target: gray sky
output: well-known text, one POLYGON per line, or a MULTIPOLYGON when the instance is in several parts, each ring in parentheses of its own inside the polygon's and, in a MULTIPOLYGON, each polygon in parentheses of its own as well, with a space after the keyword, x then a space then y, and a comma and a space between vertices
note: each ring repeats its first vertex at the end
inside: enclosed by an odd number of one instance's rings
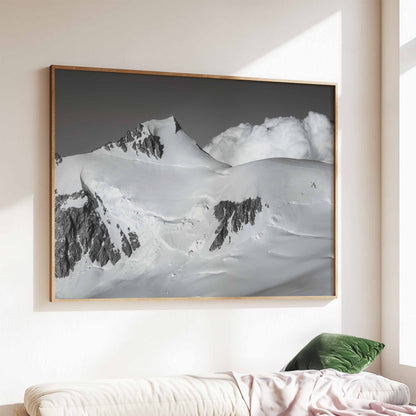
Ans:
POLYGON ((153 119, 160 119, 174 115, 186 133, 198 142, 201 147, 205 146, 213 137, 230 127, 246 122, 253 124, 261 124, 265 117, 290 116, 304 118, 310 110, 327 115, 330 120, 334 122, 334 87, 303 84, 287 84, 283 83, 211 79, 80 71, 57 69, 55 73, 56 100, 55 105, 56 124, 55 147, 56 152, 63 156, 89 152, 93 149, 109 141, 114 141, 125 135, 126 131, 134 129, 138 123, 153 119))

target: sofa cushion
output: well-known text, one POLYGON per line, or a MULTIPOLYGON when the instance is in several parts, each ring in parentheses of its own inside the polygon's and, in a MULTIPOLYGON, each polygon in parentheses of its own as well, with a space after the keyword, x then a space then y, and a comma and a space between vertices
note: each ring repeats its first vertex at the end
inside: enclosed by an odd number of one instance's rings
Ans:
POLYGON ((25 395, 25 407, 30 416, 177 416, 249 416, 248 410, 237 386, 231 376, 218 374, 205 376, 185 376, 136 379, 103 380, 75 383, 61 383, 37 385, 27 389, 25 395))
POLYGON ((285 369, 286 371, 314 369, 318 370, 330 368, 341 372, 350 373, 358 373, 367 367, 380 353, 383 349, 385 345, 379 342, 347 335, 323 333, 311 340, 287 365, 285 369))

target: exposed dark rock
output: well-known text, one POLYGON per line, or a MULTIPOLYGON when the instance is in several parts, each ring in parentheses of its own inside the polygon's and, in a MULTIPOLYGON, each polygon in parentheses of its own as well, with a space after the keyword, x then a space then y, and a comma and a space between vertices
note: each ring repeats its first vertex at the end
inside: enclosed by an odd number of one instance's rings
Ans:
POLYGON ((99 146, 93 150, 97 150, 103 148, 108 151, 110 151, 116 146, 120 148, 123 152, 127 152, 129 145, 130 145, 138 156, 139 152, 146 154, 149 158, 153 157, 157 159, 162 158, 164 149, 164 145, 160 141, 160 137, 156 135, 149 134, 142 140, 144 124, 139 124, 132 133, 129 129, 125 135, 115 142, 110 141, 101 146, 99 146))
POLYGON ((126 136, 124 137, 126 137, 126 141, 129 142, 135 141, 134 140, 135 138, 130 130, 127 130, 126 136))
POLYGON ((105 150, 110 151, 114 148, 114 143, 112 141, 108 141, 103 145, 98 146, 92 149, 92 153, 93 152, 97 150, 104 148, 105 150))
MULTIPOLYGON (((215 232, 217 235, 210 248, 211 251, 221 248, 225 240, 229 233, 229 227, 231 232, 238 233, 242 228, 243 226, 248 224, 255 225, 255 218, 257 213, 262 211, 261 197, 256 197, 255 199, 249 198, 241 202, 235 202, 226 200, 224 201, 220 201, 214 208, 214 214, 216 218, 220 223, 215 232)), ((231 236, 229 236, 229 241, 231 241, 231 236)))
POLYGON ((94 195, 96 199, 100 204, 103 210, 104 215, 105 214, 107 213, 107 209, 104 204, 100 196, 96 193, 94 193, 94 195))
POLYGON ((55 154, 55 163, 57 167, 60 163, 62 163, 62 158, 60 154, 56 153, 55 154))
MULTIPOLYGON (((135 138, 130 130, 128 130, 126 134, 126 136, 121 137, 117 142, 116 140, 115 145, 120 148, 125 152, 127 152, 127 144, 132 142, 136 139, 135 138)), ((112 143, 110 142, 103 146, 107 149, 106 150, 112 149, 111 148, 114 146, 111 146, 112 143)))
POLYGON ((179 123, 175 117, 173 117, 175 125, 175 133, 176 133, 182 129, 179 123))
POLYGON ((160 141, 160 136, 150 134, 150 135, 146 137, 142 140, 138 140, 134 142, 132 146, 136 153, 140 152, 146 154, 149 158, 153 156, 154 158, 158 159, 162 159, 164 149, 164 145, 160 141))
MULTIPOLYGON (((120 260, 121 256, 120 250, 116 248, 111 240, 106 224, 102 220, 96 209, 101 205, 104 212, 107 212, 102 200, 97 194, 93 195, 83 183, 83 190, 69 195, 56 195, 55 200, 55 276, 61 278, 69 275, 70 271, 74 270, 75 264, 80 261, 82 256, 86 254, 89 256, 92 262, 96 262, 101 266, 106 265, 109 261, 114 265, 120 260), (86 197, 86 202, 81 208, 71 207, 62 210, 62 206, 69 198, 74 199, 86 197)), ((129 233, 130 242, 121 230, 122 239, 122 250, 126 255, 131 256, 132 252, 140 246, 137 233, 129 233)))
POLYGON ((133 251, 129 241, 123 231, 120 231, 120 233, 122 241, 122 251, 129 257, 130 257, 133 251))
POLYGON ((137 235, 135 232, 128 232, 128 239, 126 236, 124 232, 120 230, 120 233, 122 241, 122 250, 129 258, 133 252, 134 251, 141 246, 137 235))
POLYGON ((103 205, 103 202, 100 196, 96 193, 94 193, 95 197, 100 204, 103 205))
POLYGON ((135 134, 136 138, 140 138, 142 136, 143 126, 144 128, 143 124, 140 123, 135 129, 135 134))
POLYGON ((104 144, 103 148, 104 146, 105 150, 110 151, 114 148, 114 146, 113 142, 110 141, 106 143, 107 144, 104 144))
POLYGON ((120 138, 116 143, 116 146, 120 147, 123 151, 123 152, 127 152, 127 146, 125 140, 125 138, 124 137, 120 138))
POLYGON ((140 243, 138 237, 138 235, 134 232, 129 232, 128 234, 131 246, 133 250, 135 250, 140 247, 140 243))

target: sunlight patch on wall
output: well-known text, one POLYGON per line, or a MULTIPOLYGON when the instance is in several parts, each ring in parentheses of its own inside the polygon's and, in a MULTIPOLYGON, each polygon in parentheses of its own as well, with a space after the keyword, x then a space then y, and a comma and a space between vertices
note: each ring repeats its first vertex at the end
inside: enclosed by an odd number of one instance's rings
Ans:
POLYGON ((341 49, 342 37, 342 14, 340 10, 304 31, 297 36, 238 70, 234 75, 241 76, 259 76, 260 73, 263 77, 293 80, 335 82, 340 82, 341 78, 342 48, 341 49))

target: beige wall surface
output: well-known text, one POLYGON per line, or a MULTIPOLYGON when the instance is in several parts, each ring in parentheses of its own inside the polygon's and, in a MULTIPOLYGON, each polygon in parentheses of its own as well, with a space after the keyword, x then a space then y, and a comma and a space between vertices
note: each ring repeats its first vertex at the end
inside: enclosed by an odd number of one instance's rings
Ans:
MULTIPOLYGON (((414 113, 414 106, 410 108, 399 108, 401 90, 411 87, 414 95, 415 76, 410 84, 408 79, 402 77, 406 72, 403 68, 403 51, 400 46, 400 2, 396 0, 383 0, 382 5, 382 143, 382 254, 382 295, 381 299, 382 311, 381 317, 382 327, 382 341, 387 345, 382 357, 382 372, 384 376, 399 380, 409 385, 411 392, 411 401, 416 404, 416 367, 403 364, 403 350, 409 349, 412 353, 414 363, 414 342, 407 337, 403 339, 403 321, 413 311, 405 310, 406 303, 400 302, 401 298, 400 289, 407 287, 403 283, 404 270, 400 270, 400 249, 410 248, 413 252, 413 247, 400 247, 400 202, 403 197, 399 192, 401 184, 399 174, 403 167, 399 165, 400 152, 409 148, 414 141, 414 126, 409 138, 409 132, 400 128, 403 121, 414 123, 414 114, 410 115, 411 120, 403 120, 409 116, 409 111, 414 113), (406 341, 408 345, 403 345, 402 341, 406 341)), ((403 191, 413 194, 413 184, 403 191)), ((413 277, 413 270, 406 270, 413 277)), ((415 327, 411 330, 414 339, 415 327)), ((414 67, 414 58, 412 64, 408 67, 414 67)), ((403 228, 408 224, 402 224, 403 228)), ((413 240, 407 243, 413 244, 413 240)))
POLYGON ((321 332, 341 332, 376 339, 380 336, 379 280, 380 267, 380 3, 376 0, 296 0, 232 1, 92 0, 0 0, 0 123, 1 129, 0 178, 0 415, 11 415, 12 403, 21 402, 25 387, 40 382, 94 378, 126 377, 228 370, 251 371, 277 371, 311 338, 321 332), (332 301, 248 301, 176 301, 49 304, 48 299, 48 168, 49 136, 48 69, 49 64, 73 65, 247 76, 334 82, 339 83, 339 239, 339 299, 332 301))

